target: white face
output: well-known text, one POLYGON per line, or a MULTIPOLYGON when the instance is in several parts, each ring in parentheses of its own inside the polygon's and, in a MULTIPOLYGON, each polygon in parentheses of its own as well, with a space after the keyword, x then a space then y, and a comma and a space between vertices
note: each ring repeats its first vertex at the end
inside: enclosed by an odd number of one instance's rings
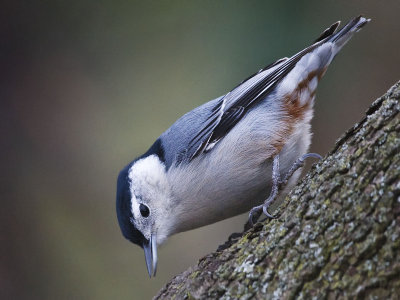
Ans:
POLYGON ((161 243, 167 238, 168 230, 163 225, 161 221, 168 217, 169 209, 170 190, 166 175, 165 166, 156 155, 152 155, 139 160, 130 168, 128 175, 130 181, 131 203, 131 210, 136 228, 142 232, 146 239, 150 239, 151 234, 157 234, 157 244, 161 243))

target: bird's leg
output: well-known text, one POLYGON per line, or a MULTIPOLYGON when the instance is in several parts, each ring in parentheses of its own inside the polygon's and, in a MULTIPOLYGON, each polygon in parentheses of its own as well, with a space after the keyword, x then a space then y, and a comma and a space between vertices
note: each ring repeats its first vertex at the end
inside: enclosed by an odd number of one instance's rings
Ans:
MULTIPOLYGON (((249 225, 252 226, 254 225, 254 217, 256 217, 256 221, 258 219, 261 214, 262 211, 267 217, 274 218, 268 211, 268 208, 270 205, 276 198, 278 194, 280 184, 279 163, 279 155, 275 155, 273 162, 272 177, 272 183, 273 183, 270 195, 267 199, 262 205, 256 206, 252 208, 249 214, 249 225)), ((246 224, 245 227, 246 229, 246 224)))
POLYGON ((274 157, 272 175, 272 183, 273 183, 270 195, 264 203, 264 204, 252 208, 249 214, 249 219, 245 226, 245 230, 246 230, 253 226, 255 221, 261 216, 262 212, 269 218, 274 218, 274 216, 269 213, 268 209, 271 204, 278 196, 280 191, 284 189, 292 175, 301 167, 304 166, 304 160, 311 157, 321 159, 321 155, 314 153, 309 153, 303 155, 295 161, 289 170, 284 176, 283 180, 280 179, 279 166, 279 155, 274 157))
POLYGON ((316 153, 307 153, 298 158, 293 164, 289 170, 284 177, 284 179, 280 181, 279 185, 279 189, 282 190, 287 184, 292 175, 296 172, 299 168, 304 166, 304 163, 307 158, 315 158, 319 160, 322 159, 322 156, 316 153))

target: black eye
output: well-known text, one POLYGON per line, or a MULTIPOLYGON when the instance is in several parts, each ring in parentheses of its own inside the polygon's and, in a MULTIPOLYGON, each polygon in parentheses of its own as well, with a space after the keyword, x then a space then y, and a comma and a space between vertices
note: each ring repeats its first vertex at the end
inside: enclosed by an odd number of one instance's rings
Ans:
POLYGON ((149 208, 145 205, 144 204, 140 204, 139 209, 142 216, 146 218, 149 216, 150 212, 149 208))

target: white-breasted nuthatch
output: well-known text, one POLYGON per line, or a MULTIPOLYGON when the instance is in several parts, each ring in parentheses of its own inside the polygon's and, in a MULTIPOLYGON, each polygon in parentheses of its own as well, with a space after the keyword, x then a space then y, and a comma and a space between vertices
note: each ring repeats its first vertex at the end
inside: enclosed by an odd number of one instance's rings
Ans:
POLYGON ((310 123, 313 113, 313 105, 318 82, 335 56, 343 46, 369 20, 359 15, 336 33, 339 22, 332 25, 310 46, 289 58, 282 58, 245 80, 227 94, 192 110, 179 119, 159 137, 147 152, 127 165, 118 176, 116 206, 119 225, 125 238, 144 248, 146 264, 150 277, 156 273, 157 259, 157 246, 165 241, 170 235, 216 222, 250 210, 250 222, 262 212, 269 216, 268 207, 282 189, 289 190, 298 179, 304 159, 315 154, 307 154, 311 140, 310 123))

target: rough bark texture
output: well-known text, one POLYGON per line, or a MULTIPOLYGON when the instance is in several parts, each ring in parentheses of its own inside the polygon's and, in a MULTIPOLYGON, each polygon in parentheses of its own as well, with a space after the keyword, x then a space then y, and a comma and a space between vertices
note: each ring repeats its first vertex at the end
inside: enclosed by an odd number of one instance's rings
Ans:
POLYGON ((307 299, 365 298, 372 299, 399 299, 400 295, 400 117, 400 81, 382 97, 376 100, 366 113, 366 117, 341 137, 331 152, 311 170, 286 198, 279 209, 279 218, 259 223, 240 237, 229 241, 215 252, 201 259, 197 265, 177 276, 160 291, 155 299, 250 299, 290 299, 294 298, 307 299))

